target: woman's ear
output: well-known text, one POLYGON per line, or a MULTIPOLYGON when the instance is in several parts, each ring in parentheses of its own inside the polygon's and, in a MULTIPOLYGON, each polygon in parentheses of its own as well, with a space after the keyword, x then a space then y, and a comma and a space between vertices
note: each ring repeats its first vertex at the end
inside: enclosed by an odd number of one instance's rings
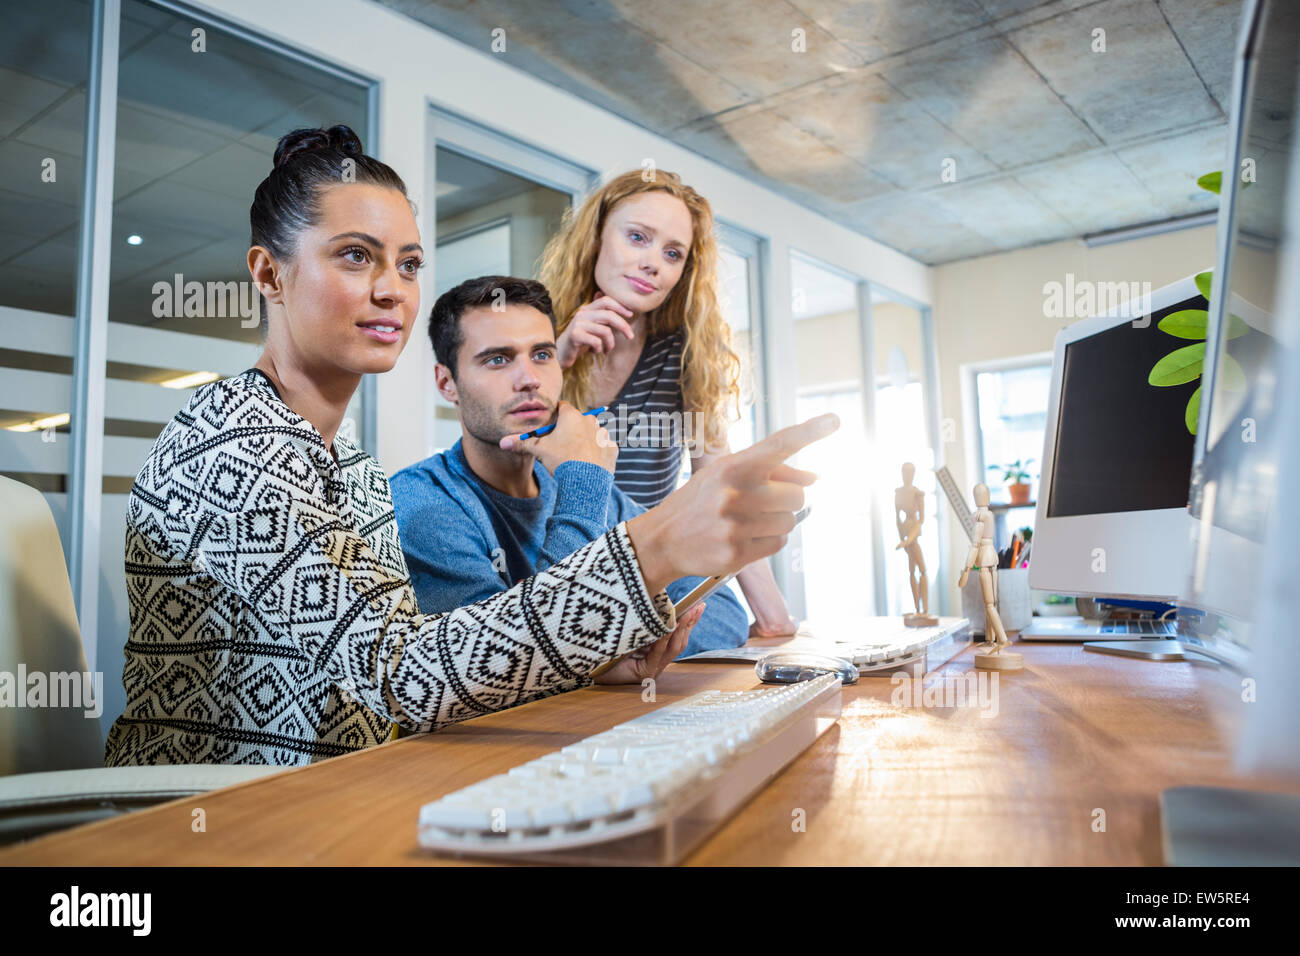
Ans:
POLYGON ((267 249, 261 246, 251 246, 248 252, 247 263, 252 279, 260 295, 267 303, 282 304, 282 291, 279 265, 267 249))

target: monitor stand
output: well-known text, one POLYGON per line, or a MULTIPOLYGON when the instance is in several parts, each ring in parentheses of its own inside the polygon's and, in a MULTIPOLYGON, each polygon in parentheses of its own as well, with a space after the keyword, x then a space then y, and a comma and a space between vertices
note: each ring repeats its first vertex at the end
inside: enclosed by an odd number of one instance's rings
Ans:
POLYGON ((1300 795, 1215 787, 1190 786, 1166 789, 1160 794, 1162 840, 1165 865, 1173 866, 1300 866, 1300 795))

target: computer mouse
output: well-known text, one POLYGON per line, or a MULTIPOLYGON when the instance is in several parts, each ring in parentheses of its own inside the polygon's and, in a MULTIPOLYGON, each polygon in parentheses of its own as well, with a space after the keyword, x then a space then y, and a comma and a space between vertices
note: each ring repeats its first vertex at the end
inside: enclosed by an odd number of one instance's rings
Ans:
POLYGON ((767 683, 792 683, 816 678, 829 673, 837 674, 845 685, 857 683, 860 671, 849 659, 805 651, 776 651, 757 659, 755 671, 760 680, 767 683))

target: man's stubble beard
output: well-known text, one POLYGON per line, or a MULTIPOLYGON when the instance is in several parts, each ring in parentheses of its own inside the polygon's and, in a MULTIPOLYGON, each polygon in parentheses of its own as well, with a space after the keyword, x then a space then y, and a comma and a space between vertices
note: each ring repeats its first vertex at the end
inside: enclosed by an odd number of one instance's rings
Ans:
MULTIPOLYGON (((462 395, 460 405, 461 418, 463 430, 479 442, 492 447, 499 447, 500 440, 508 435, 520 434, 520 431, 509 429, 503 424, 505 416, 505 410, 489 412, 480 401, 462 395)), ((555 404, 550 402, 550 418, 554 416, 555 404)), ((548 401, 538 394, 535 400, 542 402, 548 401)))

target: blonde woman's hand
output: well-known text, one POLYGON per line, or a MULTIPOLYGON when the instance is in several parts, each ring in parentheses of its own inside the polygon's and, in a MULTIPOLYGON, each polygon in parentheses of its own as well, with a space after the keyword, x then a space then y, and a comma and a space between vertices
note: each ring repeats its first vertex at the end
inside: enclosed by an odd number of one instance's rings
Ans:
POLYGON ((748 634, 749 638, 770 638, 796 635, 800 623, 791 617, 787 617, 786 621, 771 625, 765 625, 756 620, 750 624, 748 634))
POLYGON ((610 296, 598 292, 591 302, 585 304, 578 309, 557 342, 558 359, 562 368, 567 369, 586 351, 591 350, 595 354, 604 354, 613 350, 616 342, 615 332, 620 332, 630 341, 635 340, 635 334, 630 324, 625 320, 633 317, 634 313, 610 296))

